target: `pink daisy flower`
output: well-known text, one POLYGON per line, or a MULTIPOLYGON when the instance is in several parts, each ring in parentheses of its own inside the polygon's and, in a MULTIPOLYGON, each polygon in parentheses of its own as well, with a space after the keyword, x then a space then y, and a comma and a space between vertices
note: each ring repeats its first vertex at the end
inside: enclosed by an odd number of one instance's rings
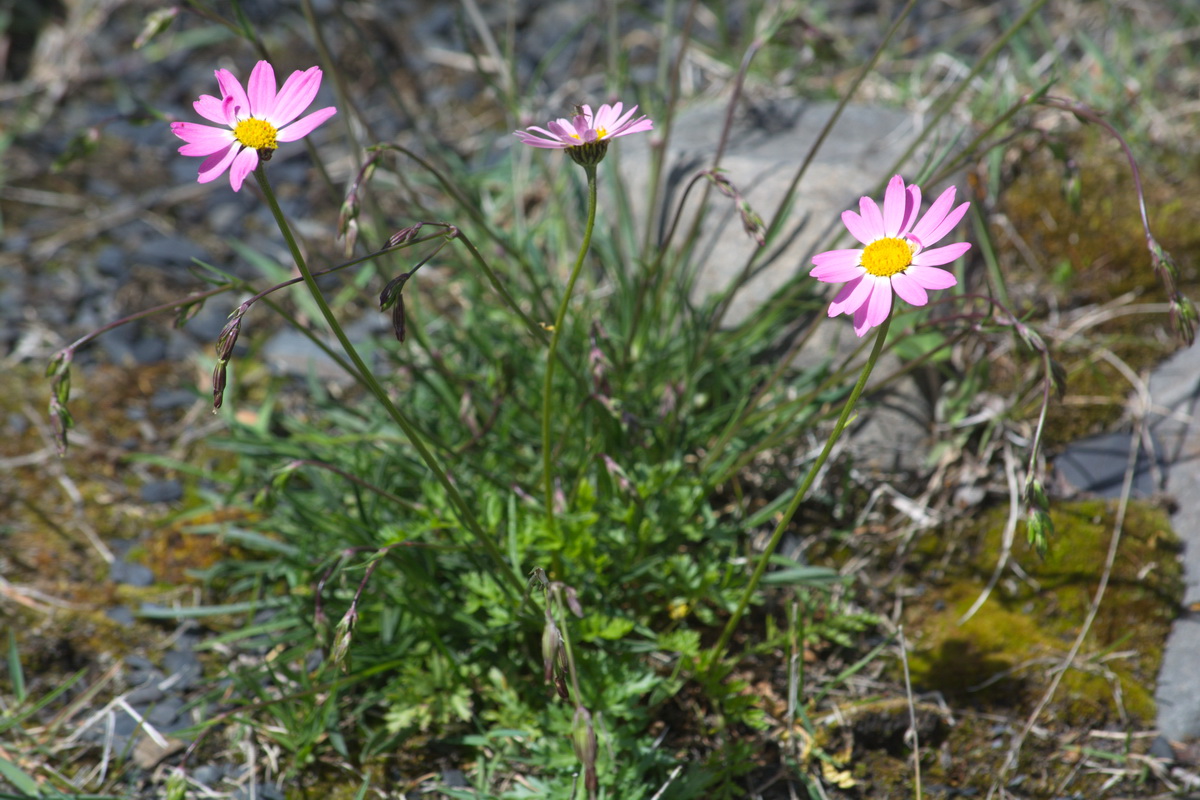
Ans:
POLYGON ((334 107, 327 107, 297 119, 316 97, 322 78, 322 71, 317 67, 292 73, 277 93, 273 67, 268 61, 259 61, 252 70, 246 90, 229 70, 219 69, 215 71, 221 94, 221 99, 203 94, 192 106, 200 116, 226 127, 216 127, 186 122, 171 122, 172 133, 188 143, 178 149, 181 155, 206 157, 199 169, 198 183, 205 183, 215 180, 228 169, 232 190, 239 191, 247 175, 257 167, 260 159, 267 161, 280 142, 290 142, 305 137, 337 111, 334 107))
POLYGON ((893 291, 912 306, 924 306, 928 301, 927 290, 947 289, 957 284, 954 274, 937 267, 954 261, 968 251, 971 245, 960 242, 933 249, 926 248, 942 239, 959 223, 971 203, 965 202, 951 210, 955 197, 956 187, 947 188, 917 222, 921 201, 921 189, 915 184, 906 186, 902 177, 896 174, 887 185, 882 211, 870 197, 860 198, 860 213, 844 211, 841 218, 850 234, 866 247, 859 249, 832 250, 815 255, 810 275, 824 282, 846 282, 827 310, 830 317, 845 313, 853 313, 855 333, 860 337, 886 319, 891 311, 893 291))
POLYGON ((514 132, 521 142, 534 147, 552 149, 565 149, 577 163, 594 165, 603 158, 610 140, 618 137, 652 130, 653 122, 644 115, 634 118, 637 106, 622 114, 623 104, 619 101, 613 105, 603 104, 594 114, 589 104, 577 107, 577 114, 570 120, 563 118, 549 122, 545 128, 535 126, 514 132))

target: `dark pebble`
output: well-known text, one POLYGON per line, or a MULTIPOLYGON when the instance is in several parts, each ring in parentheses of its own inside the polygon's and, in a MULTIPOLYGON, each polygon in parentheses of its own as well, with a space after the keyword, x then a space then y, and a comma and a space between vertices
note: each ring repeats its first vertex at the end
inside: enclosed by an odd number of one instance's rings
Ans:
POLYGON ((128 276, 128 258, 122 249, 114 245, 107 245, 100 250, 95 261, 97 270, 103 275, 116 278, 123 278, 128 276))
POLYGON ((237 800, 254 800, 255 796, 261 800, 285 800, 285 796, 283 792, 273 784, 259 784, 257 788, 257 794, 253 794, 249 787, 244 786, 238 789, 233 796, 237 800))
POLYGON ((106 610, 105 614, 110 619, 124 627, 129 627, 133 625, 135 618, 133 611, 126 606, 118 606, 106 610))
POLYGON ((156 682, 152 684, 141 686, 132 690, 125 695, 126 701, 133 705, 141 705, 149 707, 154 704, 161 702, 165 696, 163 690, 159 688, 156 682))
POLYGON ((177 721, 183 702, 179 697, 171 696, 163 699, 147 710, 144 714, 148 722, 158 728, 166 729, 177 721))
POLYGON ((150 400, 151 407, 157 410, 169 410, 190 407, 197 399, 196 393, 185 389, 172 389, 168 390, 159 390, 150 400))
POLYGON ((125 657, 124 662, 127 669, 140 672, 151 672, 157 670, 153 662, 143 656, 135 655, 125 657))
POLYGON ((182 484, 177 480, 169 479, 148 483, 142 486, 139 495, 141 500, 147 503, 174 502, 180 500, 183 495, 182 484))
POLYGON ((1160 735, 1153 742, 1149 750, 1149 754, 1154 758, 1163 759, 1173 763, 1176 759, 1176 754, 1169 741, 1165 736, 1160 735))
POLYGON ((201 664, 194 654, 189 651, 171 650, 163 658, 163 668, 170 678, 176 679, 171 683, 171 688, 176 691, 185 691, 193 687, 201 676, 201 664))
POLYGON ((98 338, 97 342, 111 363, 122 365, 137 363, 132 349, 136 340, 136 330, 134 325, 123 325, 105 332, 98 338))
MULTIPOLYGON (((144 565, 138 564, 133 564, 117 559, 110 567, 110 579, 115 583, 138 587, 147 587, 154 584, 154 576, 152 571, 144 565)), ((132 611, 126 609, 129 613, 132 622, 132 611)))
POLYGON ((204 786, 211 786, 221 780, 225 774, 225 769, 219 765, 202 765, 191 771, 191 779, 204 786))
POLYGON ((191 265, 193 258, 206 259, 208 254, 206 250, 184 236, 171 236, 151 239, 140 246, 133 257, 136 262, 153 266, 180 265, 191 265))
POLYGON ((167 344, 162 338, 141 338, 132 346, 132 355, 137 363, 146 365, 158 363, 165 359, 167 352, 167 344))

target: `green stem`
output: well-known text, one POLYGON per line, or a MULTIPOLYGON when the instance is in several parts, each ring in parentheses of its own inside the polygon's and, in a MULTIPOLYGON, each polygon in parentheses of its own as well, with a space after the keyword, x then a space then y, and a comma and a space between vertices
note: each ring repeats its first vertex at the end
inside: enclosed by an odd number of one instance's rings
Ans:
POLYGON ((588 188, 588 209, 583 240, 557 311, 548 350, 543 391, 542 428, 543 472, 546 517, 551 530, 554 525, 554 487, 552 463, 553 447, 550 421, 552 405, 552 389, 557 350, 569 304, 586 255, 589 249, 595 222, 597 202, 596 169, 594 165, 585 166, 588 188))
POLYGON ((287 221, 270 186, 262 162, 255 170, 255 176, 304 282, 330 329, 351 361, 366 387, 403 431, 449 497, 461 522, 469 529, 503 573, 511 585, 519 592, 523 590, 524 584, 500 551, 498 545, 489 538, 463 498, 421 438, 416 428, 397 407, 361 357, 332 312, 303 256, 287 221))
POLYGON ((764 574, 771 558, 789 524, 819 472, 824 465, 847 424, 853 409, 856 404, 881 353, 891 321, 891 313, 879 327, 874 345, 862 372, 843 409, 831 434, 819 456, 815 460, 773 532, 764 550, 759 557, 754 571, 744 591, 734 612, 727 622, 718 640, 710 650, 701 669, 710 670, 722 656, 729 642, 764 574))

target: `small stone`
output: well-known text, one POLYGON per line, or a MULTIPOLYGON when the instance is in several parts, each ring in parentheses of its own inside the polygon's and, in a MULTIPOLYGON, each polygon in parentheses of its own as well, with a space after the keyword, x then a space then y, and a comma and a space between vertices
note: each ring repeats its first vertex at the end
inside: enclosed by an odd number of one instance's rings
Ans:
POLYGON ((140 686, 132 690, 125 695, 125 700, 132 705, 149 707, 162 701, 164 697, 164 692, 155 684, 140 686))
POLYGON ((143 338, 136 341, 132 348, 132 356, 138 364, 146 365, 159 363, 165 359, 167 350, 166 343, 163 339, 156 337, 151 338, 143 338))
POLYGON ((132 610, 126 606, 119 606, 105 610, 106 616, 123 627, 131 627, 135 621, 135 617, 132 610))
POLYGON ((184 389, 165 389, 157 391, 150 401, 151 408, 158 410, 170 410, 189 407, 199 399, 195 392, 184 389))
POLYGON ((167 674, 170 688, 176 691, 185 691, 193 687, 201 677, 202 669, 197 658, 193 652, 174 649, 166 654, 163 659, 163 669, 167 674))
POLYGON ((221 780, 224 776, 225 770, 219 765, 203 765, 198 767, 191 772, 191 777, 193 781, 204 786, 211 786, 221 780))
POLYGON ((148 483, 142 486, 139 495, 142 501, 148 503, 157 503, 174 502, 180 500, 183 495, 182 485, 179 480, 169 479, 148 483))
MULTIPOLYGON (((154 576, 152 570, 142 564, 133 564, 117 559, 110 567, 110 579, 115 583, 138 587, 147 587, 154 584, 154 576)), ((129 610, 130 619, 132 623, 132 612, 129 610)))

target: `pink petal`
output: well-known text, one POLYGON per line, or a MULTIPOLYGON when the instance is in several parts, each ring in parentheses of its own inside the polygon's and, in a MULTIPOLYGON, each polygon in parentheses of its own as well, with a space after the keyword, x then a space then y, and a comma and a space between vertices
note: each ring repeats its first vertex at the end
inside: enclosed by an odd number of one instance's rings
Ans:
POLYGON ((559 142, 561 137, 548 130, 535 126, 533 126, 524 131, 514 131, 515 135, 528 137, 535 136, 548 140, 559 142))
POLYGON ((834 316, 841 313, 848 313, 856 311, 868 301, 874 286, 874 281, 871 275, 865 274, 861 278, 846 284, 830 304, 829 315, 834 316))
POLYGON ((172 132, 187 143, 178 149, 180 154, 186 156, 208 156, 235 142, 234 134, 227 129, 222 129, 190 123, 177 122, 172 124, 172 132))
POLYGON ((597 129, 603 128, 607 129, 615 126, 613 124, 620 114, 622 104, 618 102, 614 105, 602 104, 597 111, 594 118, 589 123, 590 127, 597 129))
POLYGON ((565 143, 558 140, 549 140, 536 137, 520 131, 514 133, 519 136, 522 143, 530 146, 549 149, 564 149, 569 146, 565 143))
POLYGON ((232 144, 225 150, 212 154, 202 162, 199 169, 198 180, 200 184, 211 182, 225 172, 237 153, 239 148, 232 144))
POLYGON ((928 238, 928 244, 933 244, 939 241, 952 231, 959 223, 965 214, 970 204, 969 202, 965 202, 947 214, 943 221, 927 234, 928 238))
POLYGON ((868 308, 865 303, 854 312, 853 319, 854 330, 858 338, 864 336, 871 327, 867 320, 868 308))
POLYGON ((582 111, 582 115, 585 119, 586 123, 589 127, 594 125, 595 116, 590 105, 584 104, 579 107, 582 111))
POLYGON ((566 120, 559 120, 550 122, 547 126, 552 135, 565 142, 575 141, 576 135, 576 131, 573 125, 566 120))
POLYGON ((883 215, 874 200, 865 196, 860 199, 860 213, 864 225, 871 235, 864 243, 868 243, 877 239, 887 236, 886 228, 883 215))
POLYGON ((276 102, 276 82, 273 68, 270 63, 264 60, 259 60, 251 72, 247 87, 250 104, 250 115, 264 120, 273 110, 276 102))
POLYGON ((910 266, 903 274, 923 288, 929 290, 938 290, 950 288, 957 284, 957 279, 953 274, 945 270, 926 266, 910 266))
POLYGON ((849 298, 863 280, 859 278, 845 285, 839 290, 830 304, 828 311, 828 316, 833 317, 846 311, 845 300, 849 298))
POLYGON ((230 167, 230 180, 231 186, 235 192, 239 191, 245 179, 258 165, 258 158, 257 151, 251 148, 243 148, 236 156, 230 167))
POLYGON ((906 272, 902 272, 891 276, 892 286, 896 294, 913 306, 925 306, 928 301, 928 296, 924 287, 906 272))
POLYGON ((248 97, 241 84, 232 73, 224 69, 217 69, 215 73, 220 87, 227 114, 230 107, 240 118, 244 118, 250 114, 250 106, 248 97))
POLYGON ((295 141, 307 135, 337 112, 335 107, 328 107, 314 112, 277 131, 277 141, 284 142, 295 141))
POLYGON ((873 230, 861 216, 853 211, 848 210, 842 213, 841 218, 849 233, 862 244, 869 244, 879 237, 879 231, 873 230))
POLYGON ((862 250, 834 250, 819 254, 813 258, 814 267, 810 272, 810 276, 824 282, 843 282, 852 280, 862 274, 863 270, 861 263, 862 250))
POLYGON ((637 110, 638 106, 634 105, 627 111, 621 115, 622 104, 618 102, 614 107, 614 120, 609 124, 605 126, 611 134, 618 132, 630 124, 637 110))
POLYGON ((319 67, 314 66, 304 71, 295 71, 288 78, 276 96, 273 107, 264 112, 262 117, 279 129, 298 117, 312 102, 319 90, 322 78, 322 72, 319 67))
POLYGON ((202 95, 192 104, 195 111, 203 117, 213 122, 221 124, 228 124, 228 119, 225 114, 222 101, 219 99, 210 95, 202 95))
POLYGON ((890 279, 874 280, 874 288, 869 298, 866 319, 868 327, 876 327, 884 321, 892 310, 892 285, 890 279))
POLYGON ((917 219, 920 210, 922 194, 919 186, 913 184, 908 186, 906 191, 908 195, 904 220, 898 233, 898 236, 902 236, 908 232, 913 226, 917 219))
POLYGON ((933 267, 949 263, 960 257, 970 249, 970 243, 955 243, 944 247, 921 251, 914 257, 913 264, 918 266, 933 267))
POLYGON ((900 233, 902 224, 905 220, 907 210, 906 205, 909 198, 903 178, 899 175, 895 175, 889 182, 886 189, 883 210, 883 227, 884 235, 888 237, 896 237, 900 233))
POLYGON ((954 201, 956 188, 952 186, 944 191, 934 202, 924 216, 914 227, 910 233, 910 237, 919 243, 923 247, 927 247, 937 242, 958 224, 969 203, 962 205, 951 214, 947 214, 954 201), (945 225, 948 219, 951 224, 945 225))
MULTIPOLYGON (((634 116, 638 109, 638 105, 634 104, 614 122, 612 127, 618 130, 621 130, 645 118, 645 115, 636 118, 634 116)), ((621 105, 619 102, 616 108, 620 109, 621 105)))
POLYGON ((653 122, 644 116, 618 127, 615 132, 610 132, 609 137, 621 136, 653 130, 653 122))
POLYGON ((236 98, 232 96, 225 96, 222 102, 222 113, 225 117, 226 123, 231 129, 235 128, 242 118, 248 116, 247 110, 244 106, 238 107, 236 98))

